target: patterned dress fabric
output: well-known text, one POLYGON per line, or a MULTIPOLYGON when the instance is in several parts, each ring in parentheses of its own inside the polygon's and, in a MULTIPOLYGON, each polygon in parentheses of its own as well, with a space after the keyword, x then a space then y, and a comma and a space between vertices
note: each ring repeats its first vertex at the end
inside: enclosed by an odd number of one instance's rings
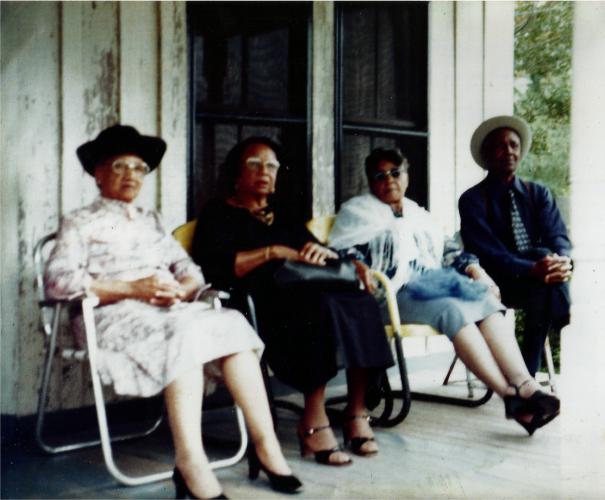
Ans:
POLYGON ((516 248, 520 252, 525 252, 531 249, 531 242, 528 234, 520 214, 518 206, 516 202, 514 190, 510 189, 509 191, 510 201, 511 227, 516 248))
MULTIPOLYGON (((98 343, 98 368, 103 383, 112 384, 116 393, 126 395, 150 396, 158 393, 167 385, 183 374, 190 370, 227 355, 252 349, 260 352, 264 346, 241 313, 229 309, 213 310, 207 303, 199 302, 177 304, 169 308, 159 307, 137 300, 129 299, 95 308, 95 315, 98 343)), ((201 285, 205 281, 201 272, 178 243, 164 230, 157 212, 143 210, 128 203, 104 198, 99 198, 89 206, 73 211, 62 219, 56 243, 47 265, 45 279, 47 295, 52 298, 70 298, 87 292, 93 280, 116 280, 131 281, 155 275, 169 279, 195 278, 201 285)), ((83 341, 81 321, 76 321, 76 335, 79 342, 83 341)), ((216 375, 216 367, 209 364, 205 373, 216 375)))

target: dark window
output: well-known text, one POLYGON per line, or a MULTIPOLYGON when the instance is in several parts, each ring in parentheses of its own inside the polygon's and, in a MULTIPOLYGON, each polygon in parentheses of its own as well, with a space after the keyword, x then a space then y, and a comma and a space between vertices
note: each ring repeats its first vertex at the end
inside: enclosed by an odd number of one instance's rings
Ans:
POLYGON ((407 195, 426 206, 427 200, 427 124, 428 10, 426 2, 407 2, 369 3, 348 2, 336 4, 337 40, 336 96, 337 104, 336 129, 336 148, 337 170, 336 181, 337 205, 353 196, 368 191, 364 171, 364 159, 374 147, 399 147, 411 162, 410 185, 407 195))
POLYGON ((276 201, 288 200, 287 206, 294 216, 305 217, 310 213, 309 184, 308 85, 308 41, 310 3, 196 2, 188 4, 191 84, 190 95, 191 108, 190 137, 189 216, 195 217, 206 200, 218 196, 220 168, 227 152, 237 141, 253 135, 266 135, 281 143, 285 149, 287 162, 279 174, 276 201))

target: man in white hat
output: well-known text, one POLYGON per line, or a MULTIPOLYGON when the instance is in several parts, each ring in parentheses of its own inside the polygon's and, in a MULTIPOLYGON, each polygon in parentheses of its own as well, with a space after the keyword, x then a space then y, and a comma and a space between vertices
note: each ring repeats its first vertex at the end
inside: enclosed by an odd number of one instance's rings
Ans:
POLYGON ((471 153, 477 164, 489 172, 485 179, 465 192, 460 199, 461 233, 466 250, 478 256, 481 264, 500 287, 503 303, 510 307, 521 308, 525 311, 525 324, 522 352, 529 371, 533 376, 539 368, 545 338, 551 328, 557 330, 569 323, 569 308, 570 302, 568 282, 573 272, 570 255, 571 245, 564 222, 550 190, 540 184, 522 180, 515 174, 520 162, 530 149, 531 133, 526 121, 513 116, 497 116, 484 121, 475 131, 471 140, 471 153))

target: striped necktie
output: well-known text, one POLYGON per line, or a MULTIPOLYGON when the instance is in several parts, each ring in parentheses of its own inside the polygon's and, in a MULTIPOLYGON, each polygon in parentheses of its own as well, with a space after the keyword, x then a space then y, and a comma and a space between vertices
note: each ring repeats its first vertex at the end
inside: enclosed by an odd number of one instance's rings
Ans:
POLYGON ((527 232, 526 228, 520 215, 519 209, 516 201, 514 191, 513 189, 509 189, 510 203, 511 225, 515 246, 519 252, 527 252, 531 247, 531 242, 527 232))

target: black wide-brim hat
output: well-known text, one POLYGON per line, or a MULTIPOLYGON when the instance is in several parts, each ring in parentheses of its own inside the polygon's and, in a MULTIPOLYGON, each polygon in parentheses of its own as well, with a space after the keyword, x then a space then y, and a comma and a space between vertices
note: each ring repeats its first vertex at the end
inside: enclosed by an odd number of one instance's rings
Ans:
POLYGON ((84 168, 90 175, 94 175, 95 166, 109 157, 122 154, 134 154, 143 159, 152 170, 158 166, 166 150, 166 142, 158 137, 142 135, 133 126, 121 125, 117 124, 107 128, 100 132, 94 140, 85 143, 77 148, 77 155, 84 168))

